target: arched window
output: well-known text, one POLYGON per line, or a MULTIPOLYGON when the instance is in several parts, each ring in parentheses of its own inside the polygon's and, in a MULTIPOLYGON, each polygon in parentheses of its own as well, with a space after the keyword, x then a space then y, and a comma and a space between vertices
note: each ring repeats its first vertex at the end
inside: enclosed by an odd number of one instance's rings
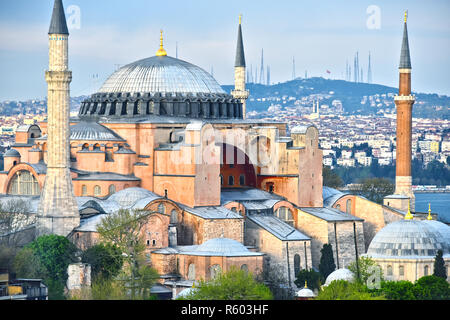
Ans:
POLYGON ((234 184, 234 176, 229 176, 228 179, 228 184, 229 186, 233 186, 234 184))
POLYGON ((87 196, 87 186, 86 185, 82 185, 82 196, 87 196))
POLYGON ((392 276, 393 274, 392 266, 390 265, 388 265, 387 268, 387 274, 388 276, 392 276))
POLYGON ((399 274, 400 276, 404 276, 404 266, 400 265, 402 266, 399 266, 399 274))
POLYGON ((237 212, 237 211, 236 207, 234 207, 230 209, 232 210, 230 211, 236 212, 237 212))
POLYGON ((341 206, 339 203, 336 207, 336 209, 340 211, 341 210, 341 206))
POLYGON ((347 213, 351 214, 352 206, 352 200, 350 199, 348 199, 346 203, 346 213, 347 213))
POLYGON ((190 265, 189 263, 188 272, 188 277, 187 275, 188 280, 194 281, 196 276, 195 264, 191 263, 190 265))
POLYGON ((165 212, 165 207, 163 203, 160 203, 158 206, 158 212, 162 214, 166 213, 165 212))
POLYGON ((210 268, 210 277, 211 279, 215 279, 221 272, 221 268, 220 265, 216 264, 217 265, 212 265, 210 268))
POLYGON ((429 266, 427 265, 425 265, 424 270, 424 276, 428 276, 429 272, 429 266))
POLYGON ((247 265, 246 264, 242 264, 240 269, 244 271, 246 273, 248 273, 249 270, 247 265))
POLYGON ((242 186, 246 185, 245 184, 245 175, 241 174, 239 178, 239 184, 242 186))
POLYGON ((292 212, 289 208, 285 207, 280 207, 276 210, 275 214, 278 218, 284 221, 292 226, 294 225, 294 220, 292 212))
POLYGON ((300 256, 297 254, 295 254, 294 257, 294 276, 296 277, 300 272, 300 256))
POLYGON ((82 150, 86 150, 84 151, 89 150, 89 144, 86 143, 82 145, 82 150))
POLYGON ((115 185, 110 185, 109 188, 108 193, 109 191, 109 195, 111 195, 115 193, 116 191, 115 185))
POLYGON ((100 196, 101 194, 101 187, 97 185, 94 187, 94 196, 100 196))
POLYGON ((11 180, 8 190, 7 194, 22 195, 40 195, 40 188, 37 179, 33 176, 31 172, 24 170, 19 170, 14 176, 11 180))
POLYGON ((100 151, 100 143, 99 145, 98 143, 94 145, 93 150, 96 151, 100 151))
POLYGON ((171 212, 170 221, 171 224, 177 224, 178 222, 178 213, 174 208, 171 212))
POLYGON ((222 187, 223 185, 223 176, 224 175, 220 174, 220 183, 222 187))

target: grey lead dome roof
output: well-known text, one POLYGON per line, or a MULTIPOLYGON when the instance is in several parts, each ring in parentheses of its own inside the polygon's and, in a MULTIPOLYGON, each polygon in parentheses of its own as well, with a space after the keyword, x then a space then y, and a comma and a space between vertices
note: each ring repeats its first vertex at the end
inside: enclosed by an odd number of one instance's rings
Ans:
POLYGON ((400 220, 389 224, 376 234, 368 248, 367 255, 377 258, 407 258, 434 257, 438 250, 442 250, 444 254, 448 254, 450 245, 446 239, 432 226, 424 221, 410 220, 400 220))
POLYGON ((124 66, 112 74, 105 82, 99 91, 101 93, 169 93, 207 93, 224 94, 224 91, 213 77, 209 73, 197 66, 182 60, 167 56, 154 56, 149 58, 143 59, 124 66))

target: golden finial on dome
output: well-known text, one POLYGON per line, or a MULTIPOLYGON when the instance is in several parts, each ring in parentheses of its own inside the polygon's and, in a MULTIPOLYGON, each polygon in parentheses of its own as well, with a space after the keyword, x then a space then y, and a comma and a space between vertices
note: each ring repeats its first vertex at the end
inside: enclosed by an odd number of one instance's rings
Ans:
POLYGON ((163 45, 163 30, 160 30, 160 47, 158 51, 156 52, 156 56, 167 56, 167 52, 164 50, 163 45))
POLYGON ((411 220, 413 219, 413 215, 411 214, 410 207, 410 202, 408 202, 408 211, 406 215, 405 216, 405 220, 411 220))
POLYGON ((404 16, 404 21, 406 24, 408 15, 408 10, 406 10, 404 16))
POLYGON ((305 288, 307 288, 307 280, 305 280, 305 288))
POLYGON ((431 204, 429 203, 428 215, 427 220, 433 220, 432 216, 431 215, 431 204))

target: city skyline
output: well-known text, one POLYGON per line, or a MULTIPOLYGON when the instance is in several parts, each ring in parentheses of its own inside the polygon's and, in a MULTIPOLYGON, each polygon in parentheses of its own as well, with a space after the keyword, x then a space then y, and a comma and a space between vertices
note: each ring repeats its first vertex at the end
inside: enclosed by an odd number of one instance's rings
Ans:
MULTIPOLYGON (((359 52, 360 66, 363 70, 366 83, 369 50, 371 54, 372 82, 395 87, 398 81, 399 45, 403 12, 408 9, 412 47, 413 87, 416 92, 435 93, 449 95, 449 82, 442 70, 449 67, 446 55, 449 45, 450 25, 445 15, 450 7, 445 1, 434 1, 432 7, 424 5, 417 1, 408 2, 402 1, 391 4, 385 1, 347 1, 341 6, 328 1, 322 2, 319 6, 309 1, 301 4, 291 1, 284 1, 282 5, 264 1, 257 3, 230 1, 225 4, 200 1, 190 5, 177 1, 173 1, 153 7, 145 1, 135 1, 128 3, 121 1, 98 1, 94 3, 82 0, 64 1, 71 37, 71 68, 74 74, 71 95, 75 96, 94 93, 116 68, 140 59, 153 56, 158 48, 160 28, 164 30, 165 47, 169 55, 185 60, 194 62, 205 70, 214 70, 214 76, 221 85, 233 84, 233 64, 238 14, 243 14, 242 28, 248 66, 252 65, 254 70, 260 70, 261 49, 264 49, 264 69, 270 66, 272 83, 290 81, 292 73, 292 57, 296 59, 296 74, 302 76, 307 72, 309 77, 321 76, 336 79, 346 79, 346 60, 351 63, 355 52, 359 52)), ((42 71, 48 67, 46 59, 48 49, 46 35, 52 1, 18 1, 1 3, 0 64, 0 73, 9 75, 0 80, 0 100, 8 100, 40 98, 45 96, 45 82, 42 78, 42 71)))

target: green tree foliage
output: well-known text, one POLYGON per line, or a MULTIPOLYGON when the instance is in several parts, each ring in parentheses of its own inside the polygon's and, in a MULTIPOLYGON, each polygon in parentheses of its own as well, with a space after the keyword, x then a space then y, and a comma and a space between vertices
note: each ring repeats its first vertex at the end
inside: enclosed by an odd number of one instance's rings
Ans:
POLYGON ((430 276, 425 276, 417 280, 414 286, 415 295, 418 300, 450 300, 450 292, 449 283, 443 278, 432 275, 430 276))
POLYGON ((219 274, 216 278, 209 281, 201 280, 196 290, 182 299, 183 300, 271 300, 273 297, 269 288, 263 284, 256 281, 251 273, 233 267, 227 272, 219 274))
POLYGON ((321 256, 319 266, 319 271, 322 276, 323 280, 327 278, 329 274, 336 270, 336 266, 334 260, 332 248, 331 244, 324 244, 321 250, 321 256))
POLYGON ((323 172, 322 170, 323 178, 323 185, 328 187, 337 189, 343 186, 343 181, 339 175, 333 171, 327 166, 323 166, 323 172))
POLYGON ((69 264, 76 261, 77 248, 68 239, 62 236, 54 235, 45 235, 39 237, 21 250, 17 255, 14 263, 16 270, 18 270, 21 277, 42 278, 49 289, 49 300, 55 300, 64 299, 64 288, 68 277, 67 270, 69 264))
POLYGON ((363 196, 370 200, 380 204, 384 203, 383 202, 383 198, 388 195, 393 194, 394 190, 394 185, 389 179, 381 178, 367 178, 363 180, 358 189, 352 189, 353 193, 363 196))
POLYGON ((360 282, 356 282, 352 283, 344 280, 336 280, 331 282, 328 286, 321 288, 318 295, 315 299, 318 300, 385 300, 384 296, 373 293, 368 290, 366 286, 362 285, 360 282))
POLYGON ((371 292, 380 294, 385 296, 387 300, 416 300, 415 293, 414 284, 409 281, 401 280, 403 281, 382 281, 380 284, 380 288, 372 290, 371 292))
MULTIPOLYGON (((363 284, 368 285, 374 285, 373 281, 382 281, 383 279, 383 273, 381 268, 374 260, 369 257, 361 256, 358 260, 358 264, 360 280, 363 284), (370 279, 372 282, 369 284, 370 279)), ((355 260, 354 262, 350 263, 347 268, 351 271, 356 275, 358 274, 357 265, 355 260)))
POLYGON ((317 289, 319 289, 322 284, 324 283, 324 279, 322 277, 320 273, 312 269, 308 270, 304 269, 302 269, 298 274, 296 279, 294 283, 295 283, 297 287, 301 288, 305 286, 305 280, 307 283, 308 288, 312 290, 317 289))
POLYGON ((438 250, 438 251, 435 258, 434 265, 434 270, 433 275, 439 277, 444 278, 442 279, 447 279, 447 274, 445 264, 445 262, 443 258, 443 252, 442 250, 438 250))
POLYGON ((113 244, 109 243, 101 243, 89 248, 83 252, 82 257, 82 262, 91 264, 91 276, 93 280, 99 277, 106 279, 109 279, 118 275, 123 265, 123 258, 121 250, 113 244))
POLYGON ((158 276, 156 270, 144 267, 148 264, 145 258, 145 245, 141 233, 143 227, 147 222, 148 216, 154 213, 144 210, 139 210, 131 211, 122 209, 115 213, 106 216, 100 223, 97 228, 100 237, 103 242, 113 244, 123 253, 124 259, 124 272, 119 276, 120 280, 124 282, 124 286, 130 293, 130 299, 140 299, 148 297, 148 290, 155 283, 158 276))

